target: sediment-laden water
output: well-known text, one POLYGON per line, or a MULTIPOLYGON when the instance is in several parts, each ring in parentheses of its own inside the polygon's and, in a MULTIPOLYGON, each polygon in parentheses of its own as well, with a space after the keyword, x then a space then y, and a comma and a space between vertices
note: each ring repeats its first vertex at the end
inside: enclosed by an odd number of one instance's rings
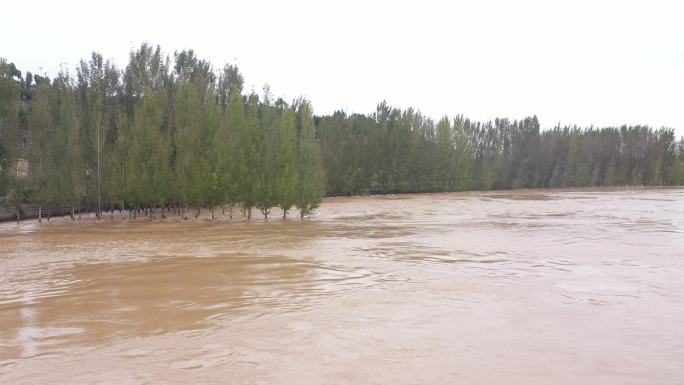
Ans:
POLYGON ((684 384, 684 188, 604 191, 531 191, 338 198, 328 199, 311 220, 199 221, 65 221, 0 224, 0 384, 78 383, 393 384, 684 384))

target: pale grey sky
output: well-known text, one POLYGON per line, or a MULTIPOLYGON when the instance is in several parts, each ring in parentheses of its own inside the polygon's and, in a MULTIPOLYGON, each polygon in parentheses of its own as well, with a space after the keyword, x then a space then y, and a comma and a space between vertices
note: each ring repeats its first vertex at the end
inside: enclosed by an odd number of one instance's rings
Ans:
POLYGON ((639 123, 676 128, 678 136, 684 135, 684 4, 680 1, 492 1, 309 1, 128 1, 104 2, 82 1, 31 1, 4 15, 0 24, 0 56, 16 63, 20 70, 55 75, 63 62, 72 71, 79 60, 95 49, 124 68, 130 50, 144 41, 160 45, 168 53, 188 47, 211 61, 217 70, 226 62, 237 63, 245 76, 247 86, 259 91, 267 81, 275 95, 289 99, 300 94, 311 98, 316 113, 329 113, 339 108, 351 112, 371 112, 383 98, 396 107, 414 106, 434 117, 461 113, 478 120, 502 117, 518 118, 536 113, 545 127, 561 123, 608 125, 639 123))

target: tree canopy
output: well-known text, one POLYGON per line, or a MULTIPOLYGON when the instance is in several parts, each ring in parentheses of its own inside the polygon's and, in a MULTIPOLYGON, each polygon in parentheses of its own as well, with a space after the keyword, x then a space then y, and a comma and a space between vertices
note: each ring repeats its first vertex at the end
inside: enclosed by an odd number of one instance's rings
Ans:
POLYGON ((27 74, 26 80, 15 67, 4 60, 0 63, 0 153, 2 162, 0 196, 17 196, 13 204, 29 201, 45 207, 67 205, 92 207, 99 216, 104 209, 125 208, 144 210, 153 218, 158 207, 175 208, 186 217, 188 208, 213 208, 239 205, 251 218, 253 208, 257 208, 267 217, 272 207, 280 205, 285 213, 295 204, 306 216, 320 203, 325 189, 318 146, 315 136, 309 102, 302 99, 290 105, 281 99, 273 100, 269 92, 262 100, 256 93, 242 94, 243 78, 237 67, 228 64, 217 74, 209 62, 198 58, 192 50, 175 52, 172 58, 163 54, 160 48, 145 44, 130 54, 129 64, 122 71, 96 53, 76 68, 76 80, 64 72, 54 79, 27 74), (16 166, 23 158, 30 165, 27 178, 16 172, 16 166))
POLYGON ((171 207, 186 218, 189 208, 210 208, 213 217, 215 207, 241 208, 250 219, 255 208, 267 218, 273 207, 280 207, 286 215, 295 206, 301 218, 311 214, 321 203, 323 196, 375 193, 401 193, 521 188, 638 185, 684 185, 684 139, 677 140, 672 129, 643 126, 595 127, 558 126, 543 130, 536 116, 515 120, 473 121, 461 115, 434 120, 411 108, 402 110, 381 102, 374 113, 314 116, 311 101, 299 97, 290 103, 273 97, 267 85, 262 96, 244 92, 244 78, 236 66, 227 64, 218 71, 189 49, 165 56, 160 47, 144 44, 130 54, 128 63, 122 70, 96 52, 78 64, 73 77, 63 69, 54 79, 22 71, 0 58, 0 196, 2 205, 13 207, 28 201, 44 207, 65 206, 93 208, 99 217, 106 208, 145 210, 152 218, 159 207, 171 207))

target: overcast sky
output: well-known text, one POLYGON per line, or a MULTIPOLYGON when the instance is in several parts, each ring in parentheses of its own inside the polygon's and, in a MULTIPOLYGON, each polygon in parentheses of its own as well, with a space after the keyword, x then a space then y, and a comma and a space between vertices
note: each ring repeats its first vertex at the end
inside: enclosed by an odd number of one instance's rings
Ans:
POLYGON ((4 14, 0 23, 0 55, 17 64, 20 70, 55 75, 63 62, 72 72, 78 61, 95 49, 124 68, 130 50, 144 41, 160 45, 167 52, 192 47, 200 57, 208 58, 217 70, 227 62, 238 65, 246 78, 247 89, 261 90, 267 81, 275 95, 290 99, 301 94, 311 99, 318 115, 341 109, 351 112, 371 112, 382 99, 397 107, 413 106, 434 117, 462 114, 480 121, 499 117, 519 118, 536 113, 545 128, 560 122, 588 125, 646 124, 676 128, 679 136, 684 134, 684 4, 680 1, 429 1, 425 0, 402 3, 395 1, 185 1, 181 3, 144 1, 88 1, 35 1, 14 4, 12 12, 4 14))

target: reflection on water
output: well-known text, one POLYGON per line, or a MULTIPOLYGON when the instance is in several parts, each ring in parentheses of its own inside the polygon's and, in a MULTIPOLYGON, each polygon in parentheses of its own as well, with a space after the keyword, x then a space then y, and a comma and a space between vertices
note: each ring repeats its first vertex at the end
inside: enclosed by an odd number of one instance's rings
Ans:
POLYGON ((29 223, 0 225, 0 383, 324 383, 676 383, 684 381, 684 279, 684 189, 603 191, 535 191, 334 198, 327 200, 314 220, 233 222, 222 221, 176 222, 29 223))

